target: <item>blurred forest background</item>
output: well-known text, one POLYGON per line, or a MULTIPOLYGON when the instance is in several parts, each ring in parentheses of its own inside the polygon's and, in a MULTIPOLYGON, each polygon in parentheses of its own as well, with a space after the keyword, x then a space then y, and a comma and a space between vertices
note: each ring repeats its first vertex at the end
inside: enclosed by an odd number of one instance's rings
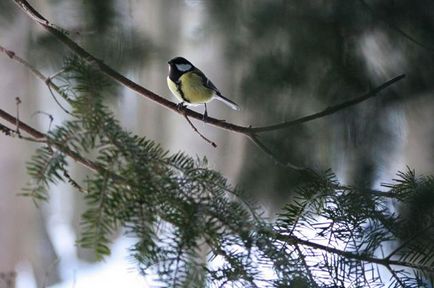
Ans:
MULTIPOLYGON (((352 185, 380 189, 381 183, 390 182, 396 173, 408 166, 425 175, 433 175, 434 151, 434 2, 426 0, 350 1, 264 1, 135 0, 51 1, 28 1, 53 23, 70 32, 73 39, 106 63, 150 90, 173 100, 166 85, 167 61, 176 56, 184 56, 205 72, 222 93, 239 104, 242 111, 235 112, 214 101, 207 107, 210 116, 245 125, 265 125, 292 119, 319 111, 326 107, 359 95, 404 72, 408 76, 373 99, 339 113, 299 126, 266 134, 265 143, 283 159, 300 166, 321 170, 331 168, 342 182, 352 185)), ((27 181, 25 164, 37 146, 8 137, 0 137, 0 272, 17 271, 17 287, 92 287, 89 281, 99 275, 116 287, 131 281, 130 287, 142 287, 145 280, 135 276, 134 266, 127 263, 124 238, 116 242, 119 247, 106 262, 93 265, 93 252, 78 248, 75 244, 84 203, 81 196, 65 184, 52 187, 49 203, 37 209, 29 198, 17 196, 27 181), (105 267, 113 267, 126 278, 115 280, 105 267), (126 265, 116 266, 118 260, 126 265)), ((197 128, 218 145, 216 150, 197 136, 183 117, 146 100, 121 87, 106 100, 126 129, 154 140, 170 151, 186 151, 189 155, 207 156, 211 167, 219 170, 235 184, 255 194, 269 209, 271 218, 285 202, 291 201, 292 189, 299 179, 296 174, 275 164, 268 156, 241 136, 197 122, 197 128)), ((45 112, 54 116, 54 126, 69 118, 55 103, 45 85, 24 68, 4 55, 0 58, 0 108, 16 115, 16 97, 21 98, 20 119, 46 132, 51 122, 45 112)), ((26 59, 47 75, 57 73, 69 51, 52 36, 35 24, 10 1, 4 0, 0 2, 0 44, 26 59)), ((406 213, 417 221, 418 213, 433 212, 434 192, 419 202, 425 204, 406 213)), ((86 177, 84 169, 76 169, 75 178, 86 177)))

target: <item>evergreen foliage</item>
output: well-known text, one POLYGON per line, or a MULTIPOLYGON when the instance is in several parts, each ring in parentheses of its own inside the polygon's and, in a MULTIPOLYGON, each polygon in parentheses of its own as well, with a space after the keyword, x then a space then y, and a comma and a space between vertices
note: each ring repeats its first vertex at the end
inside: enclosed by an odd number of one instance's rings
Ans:
POLYGON ((434 180, 430 177, 417 177, 412 170, 401 172, 393 183, 385 185, 386 191, 375 191, 361 187, 350 187, 340 184, 332 172, 304 175, 304 181, 296 187, 297 196, 286 205, 275 219, 268 220, 260 217, 261 209, 246 192, 231 186, 220 173, 208 168, 206 159, 195 159, 181 152, 171 154, 153 141, 125 131, 104 105, 104 96, 115 91, 108 80, 90 65, 76 58, 69 58, 66 62, 62 89, 64 98, 70 105, 72 118, 49 133, 47 145, 38 149, 27 166, 32 180, 25 192, 38 202, 48 199, 47 189, 50 183, 67 182, 83 193, 89 207, 82 216, 82 233, 78 244, 93 249, 98 257, 102 258, 110 253, 110 235, 120 229, 136 240, 130 251, 143 274, 157 273, 162 285, 169 287, 223 287, 228 286, 243 287, 379 287, 388 282, 393 287, 429 287, 434 266, 434 242, 426 235, 433 235, 433 205, 426 205, 419 231, 411 230, 411 223, 405 222, 397 210, 403 211, 418 201, 421 194, 434 191, 434 180), (65 151, 93 160, 99 168, 80 185, 69 176, 65 151))

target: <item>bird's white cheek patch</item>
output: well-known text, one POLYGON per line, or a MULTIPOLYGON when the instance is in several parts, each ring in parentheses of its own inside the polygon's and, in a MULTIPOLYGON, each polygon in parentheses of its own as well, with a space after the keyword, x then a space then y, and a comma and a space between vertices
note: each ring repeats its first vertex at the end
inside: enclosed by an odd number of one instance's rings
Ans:
POLYGON ((180 71, 187 71, 191 69, 193 67, 189 64, 176 64, 177 69, 180 71))

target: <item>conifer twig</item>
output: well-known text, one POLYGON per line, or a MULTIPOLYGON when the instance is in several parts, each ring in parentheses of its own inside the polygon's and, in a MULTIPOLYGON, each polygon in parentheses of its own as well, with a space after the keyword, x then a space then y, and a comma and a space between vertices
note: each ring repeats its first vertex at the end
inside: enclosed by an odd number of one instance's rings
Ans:
MULTIPOLYGON (((33 139, 26 138, 17 133, 20 137, 29 140, 47 144, 52 146, 79 163, 93 171, 101 173, 107 173, 106 169, 100 166, 96 163, 90 160, 83 157, 77 153, 66 148, 61 144, 48 141, 47 135, 37 130, 13 116, 1 109, 0 110, 0 118, 5 120, 14 125, 17 123, 18 127, 33 137, 33 139)), ((9 133, 13 130, 6 127, 6 126, 0 124, 0 130, 2 130, 9 133), (8 130, 3 130, 5 126, 8 130)), ((118 178, 121 176, 111 175, 118 178)))
POLYGON ((348 251, 342 250, 307 240, 302 239, 294 235, 287 235, 279 233, 274 233, 273 235, 277 240, 285 242, 291 245, 301 245, 309 247, 323 251, 343 257, 349 259, 368 262, 383 266, 387 268, 393 266, 398 266, 416 269, 430 273, 434 273, 434 267, 400 260, 394 260, 387 258, 379 258, 365 254, 360 254, 348 251))
MULTIPOLYGON (((276 232, 272 231, 268 230, 260 230, 259 233, 274 237, 277 240, 289 245, 295 245, 297 249, 301 249, 300 246, 308 247, 326 252, 348 259, 358 261, 367 262, 385 267, 393 274, 396 279, 399 279, 392 267, 393 266, 398 266, 416 269, 430 273, 434 273, 434 267, 428 265, 420 264, 398 259, 391 259, 391 256, 394 252, 388 256, 380 258, 372 255, 338 249, 331 246, 321 244, 313 241, 300 238, 291 233, 291 234, 276 232)), ((121 178, 95 163, 66 148, 62 143, 53 143, 43 142, 52 146, 61 152, 90 169, 109 177, 119 177, 116 179, 121 179, 121 178)), ((19 120, 15 117, 0 109, 0 118, 2 118, 13 124, 18 122, 21 130, 39 139, 48 139, 47 135, 33 128, 19 120)), ((6 133, 17 133, 12 129, 8 128, 0 123, 0 130, 6 133)), ((67 175, 67 179, 71 180, 67 175)))

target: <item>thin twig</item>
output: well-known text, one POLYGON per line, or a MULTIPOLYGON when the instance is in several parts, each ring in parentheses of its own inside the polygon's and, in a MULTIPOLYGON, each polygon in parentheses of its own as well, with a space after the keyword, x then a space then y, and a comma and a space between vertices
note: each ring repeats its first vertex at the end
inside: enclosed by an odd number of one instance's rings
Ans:
MULTIPOLYGON (((25 0, 13 0, 24 12, 57 38, 77 54, 89 63, 96 66, 102 72, 121 84, 131 89, 140 95, 157 103, 177 113, 185 113, 178 108, 178 104, 172 102, 160 96, 138 84, 124 76, 88 52, 71 39, 62 31, 58 29, 40 14, 25 0)), ((251 139, 250 134, 255 133, 271 131, 285 128, 317 119, 334 113, 345 108, 355 105, 372 97, 385 88, 402 79, 406 75, 400 75, 388 81, 364 95, 329 108, 319 113, 314 114, 297 119, 277 124, 261 127, 242 126, 234 124, 214 118, 210 117, 203 119, 203 115, 192 110, 186 108, 184 112, 190 117, 217 127, 246 135, 251 139)))
POLYGON ((71 114, 67 109, 63 107, 54 94, 52 90, 53 88, 61 97, 65 98, 60 88, 52 82, 52 79, 62 72, 63 72, 63 70, 49 77, 47 77, 41 72, 32 65, 30 63, 19 56, 13 51, 7 49, 0 45, 0 52, 2 52, 8 56, 11 59, 21 64, 27 68, 38 78, 44 82, 47 86, 51 95, 56 103, 65 113, 70 114, 71 114))
POLYGON ((365 6, 374 16, 378 16, 378 19, 385 23, 387 25, 393 30, 411 42, 417 45, 418 46, 423 48, 428 51, 432 53, 434 53, 434 48, 426 45, 420 41, 416 39, 398 27, 398 26, 381 15, 369 6, 364 0, 360 0, 360 1, 364 7, 365 6))
POLYGON ((187 113, 186 115, 185 113, 184 116, 187 121, 195 132, 203 139, 208 143, 214 147, 215 148, 218 146, 212 141, 206 137, 201 133, 198 130, 191 121, 188 117, 187 113))
POLYGON ((407 287, 406 286, 399 277, 393 269, 388 265, 386 265, 386 266, 388 270, 391 274, 394 279, 395 277, 395 279, 399 285, 403 288, 407 287))
POLYGON ((19 97, 16 97, 16 120, 17 118, 16 123, 16 133, 19 134, 20 134, 19 127, 19 107, 21 103, 21 101, 19 97))
POLYGON ((309 265, 307 264, 305 255, 304 255, 299 246, 300 245, 294 244, 295 248, 302 262, 305 267, 307 274, 312 285, 316 286, 314 287, 319 287, 314 278, 310 269, 309 265))
POLYGON ((71 112, 70 112, 59 102, 57 98, 54 94, 52 90, 52 87, 56 87, 55 90, 60 94, 58 95, 62 95, 63 94, 59 93, 60 89, 57 85, 54 84, 50 78, 49 77, 47 81, 44 82, 48 85, 47 86, 49 91, 52 97, 58 106, 66 113, 70 115, 71 115, 71 112))
POLYGON ((56 78, 56 77, 65 72, 65 69, 61 69, 61 70, 46 78, 45 83, 47 86, 53 98, 60 108, 66 113, 71 115, 71 112, 70 112, 65 108, 63 106, 57 99, 52 90, 52 86, 54 88, 56 92, 66 100, 66 96, 62 90, 56 85, 53 83, 52 79, 56 78))
POLYGON ((254 133, 264 132, 276 130, 286 128, 303 123, 307 122, 333 114, 343 109, 351 107, 377 95, 381 91, 398 81, 399 81, 405 77, 405 74, 402 74, 386 82, 363 95, 341 103, 327 108, 319 112, 309 115, 293 120, 273 125, 266 126, 262 127, 258 127, 250 128, 249 132, 254 133))
POLYGON ((397 247, 391 252, 389 254, 386 258, 385 256, 386 259, 391 259, 398 251, 402 249, 406 246, 411 243, 418 237, 423 234, 427 230, 433 226, 433 223, 432 225, 428 225, 428 226, 422 229, 417 233, 415 233, 400 245, 397 247))
POLYGON ((261 142, 256 134, 249 134, 249 137, 254 144, 255 144, 262 150, 273 160, 278 164, 284 167, 299 171, 305 171, 309 170, 309 169, 297 166, 289 162, 285 162, 280 159, 264 144, 261 142))
POLYGON ((336 190, 340 190, 344 191, 351 192, 355 190, 363 190, 363 189, 370 194, 377 197, 381 197, 393 199, 399 199, 399 195, 396 193, 388 191, 384 191, 373 189, 368 189, 359 187, 355 187, 342 185, 338 184, 340 185, 334 185, 334 187, 336 190))
POLYGON ((7 49, 0 45, 0 52, 4 53, 11 59, 16 61, 20 63, 30 70, 36 77, 45 82, 48 78, 42 74, 42 73, 29 63, 25 60, 17 55, 16 54, 16 53, 12 51, 7 49))
POLYGON ((48 117, 50 121, 48 127, 48 131, 52 130, 51 129, 51 126, 54 120, 54 117, 50 114, 46 112, 38 110, 39 111, 37 111, 32 114, 32 117, 38 114, 42 114, 48 116, 48 117))

